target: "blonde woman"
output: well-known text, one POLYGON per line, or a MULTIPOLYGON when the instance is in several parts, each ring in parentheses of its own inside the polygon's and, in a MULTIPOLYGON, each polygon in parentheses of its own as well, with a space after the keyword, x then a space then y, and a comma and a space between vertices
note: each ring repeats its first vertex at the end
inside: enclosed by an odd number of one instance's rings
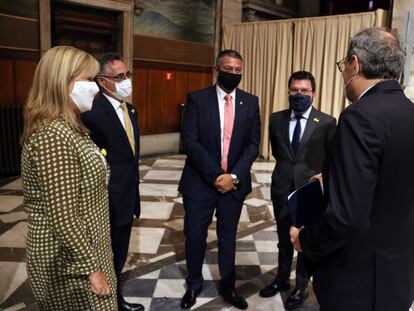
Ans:
POLYGON ((97 61, 87 53, 72 47, 58 46, 47 51, 38 64, 25 108, 25 126, 23 136, 22 169, 24 204, 29 216, 29 226, 27 244, 27 270, 35 298, 41 310, 117 310, 116 295, 116 287, 109 230, 108 200, 106 186, 108 175, 105 159, 89 137, 86 130, 80 121, 79 114, 91 108, 93 98, 99 89, 93 80, 99 69, 97 61))

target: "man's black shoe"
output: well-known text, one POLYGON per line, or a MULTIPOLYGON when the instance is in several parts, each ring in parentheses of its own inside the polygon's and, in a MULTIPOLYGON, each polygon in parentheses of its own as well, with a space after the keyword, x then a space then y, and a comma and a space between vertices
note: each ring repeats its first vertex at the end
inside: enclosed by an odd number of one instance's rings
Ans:
POLYGON ((294 309, 299 307, 303 305, 305 299, 308 295, 308 293, 306 289, 303 289, 295 288, 290 295, 286 301, 285 305, 286 309, 294 309))
POLYGON ((188 309, 192 307, 196 302, 196 298, 200 291, 199 291, 188 289, 185 293, 181 301, 181 308, 184 309, 188 309))
POLYGON ((289 283, 278 281, 276 280, 264 288, 259 292, 259 295, 262 297, 271 297, 275 295, 279 292, 281 291, 285 291, 289 289, 290 285, 289 283))
POLYGON ((248 305, 245 299, 237 294, 237 293, 234 289, 232 290, 221 290, 219 291, 220 295, 224 298, 225 301, 229 303, 235 307, 239 309, 247 309, 248 305))
POLYGON ((126 302, 122 297, 120 298, 118 298, 118 307, 119 311, 144 311, 145 309, 143 305, 139 304, 130 303, 126 302))

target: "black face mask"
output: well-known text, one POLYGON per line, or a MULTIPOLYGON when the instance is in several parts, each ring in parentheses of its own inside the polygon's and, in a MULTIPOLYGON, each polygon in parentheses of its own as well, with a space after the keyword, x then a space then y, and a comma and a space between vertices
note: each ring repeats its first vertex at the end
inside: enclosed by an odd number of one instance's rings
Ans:
POLYGON ((311 103, 311 96, 300 94, 302 93, 298 93, 294 95, 289 95, 289 99, 290 109, 291 109, 296 112, 298 112, 300 113, 305 111, 310 107, 311 103))
POLYGON ((226 91, 232 92, 239 84, 241 80, 242 76, 241 74, 236 74, 230 73, 223 71, 220 70, 218 75, 217 82, 219 85, 221 87, 226 91))

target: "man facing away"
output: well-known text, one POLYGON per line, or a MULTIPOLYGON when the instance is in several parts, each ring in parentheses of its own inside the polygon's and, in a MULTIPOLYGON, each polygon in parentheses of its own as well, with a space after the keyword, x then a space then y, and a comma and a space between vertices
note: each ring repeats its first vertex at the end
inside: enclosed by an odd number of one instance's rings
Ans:
POLYGON ((127 257, 133 218, 134 214, 138 219, 140 212, 139 183, 139 172, 138 168, 139 154, 139 136, 136 111, 131 104, 125 102, 132 92, 131 73, 127 68, 120 55, 115 53, 107 53, 98 58, 101 67, 97 80, 100 90, 95 100, 91 111, 82 114, 82 120, 89 129, 92 140, 104 151, 111 173, 108 187, 110 214, 112 248, 114 256, 114 264, 117 280, 118 300, 119 310, 143 311, 144 307, 140 304, 134 304, 126 302, 121 293, 121 273, 127 257))
MULTIPOLYGON (((288 290, 290 286, 289 282, 293 253, 293 246, 290 241, 289 229, 292 224, 291 216, 287 204, 288 193, 308 183, 313 176, 322 172, 323 161, 335 132, 336 122, 335 118, 319 111, 312 106, 315 93, 315 80, 313 75, 306 71, 299 71, 291 74, 288 82, 289 104, 289 109, 273 113, 270 118, 269 133, 273 156, 276 160, 276 165, 272 175, 271 193, 279 240, 278 245, 278 272, 276 280, 260 291, 260 297, 272 297, 280 291, 288 290)), ((285 303, 286 308, 291 309, 296 308, 302 305, 307 294, 308 281, 310 276, 305 268, 304 257, 300 253, 297 258, 296 271, 296 286, 285 303)))
POLYGON ((383 28, 366 28, 351 38, 346 57, 337 63, 343 77, 346 96, 352 103, 341 114, 332 147, 331 159, 323 179, 328 178, 329 199, 325 215, 319 223, 302 229, 291 228, 291 237, 296 249, 314 262, 315 267, 313 284, 321 311, 405 311, 409 310, 414 298, 414 146, 413 142, 414 124, 414 105, 404 94, 397 80, 403 69, 404 55, 396 38, 383 28))
POLYGON ((185 111, 182 131, 183 147, 187 157, 178 190, 182 193, 185 212, 184 229, 186 241, 186 258, 188 274, 186 279, 187 290, 181 301, 181 307, 187 309, 195 304, 197 295, 201 292, 203 285, 202 267, 206 248, 207 231, 215 211, 217 220, 218 256, 220 276, 219 292, 227 302, 240 309, 247 309, 247 302, 235 292, 235 252, 237 228, 244 199, 251 190, 251 182, 250 169, 257 156, 260 142, 260 118, 258 98, 237 88, 242 76, 242 57, 237 51, 225 50, 217 55, 215 73, 217 77, 217 84, 189 94, 185 111))

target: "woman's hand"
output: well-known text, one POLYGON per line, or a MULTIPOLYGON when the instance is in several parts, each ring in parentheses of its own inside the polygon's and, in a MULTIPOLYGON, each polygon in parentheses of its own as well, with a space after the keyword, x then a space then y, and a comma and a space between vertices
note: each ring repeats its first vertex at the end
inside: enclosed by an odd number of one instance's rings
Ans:
POLYGON ((105 296, 111 294, 109 286, 108 281, 104 273, 98 269, 98 270, 89 274, 88 278, 91 285, 91 289, 93 293, 99 296, 105 296))

